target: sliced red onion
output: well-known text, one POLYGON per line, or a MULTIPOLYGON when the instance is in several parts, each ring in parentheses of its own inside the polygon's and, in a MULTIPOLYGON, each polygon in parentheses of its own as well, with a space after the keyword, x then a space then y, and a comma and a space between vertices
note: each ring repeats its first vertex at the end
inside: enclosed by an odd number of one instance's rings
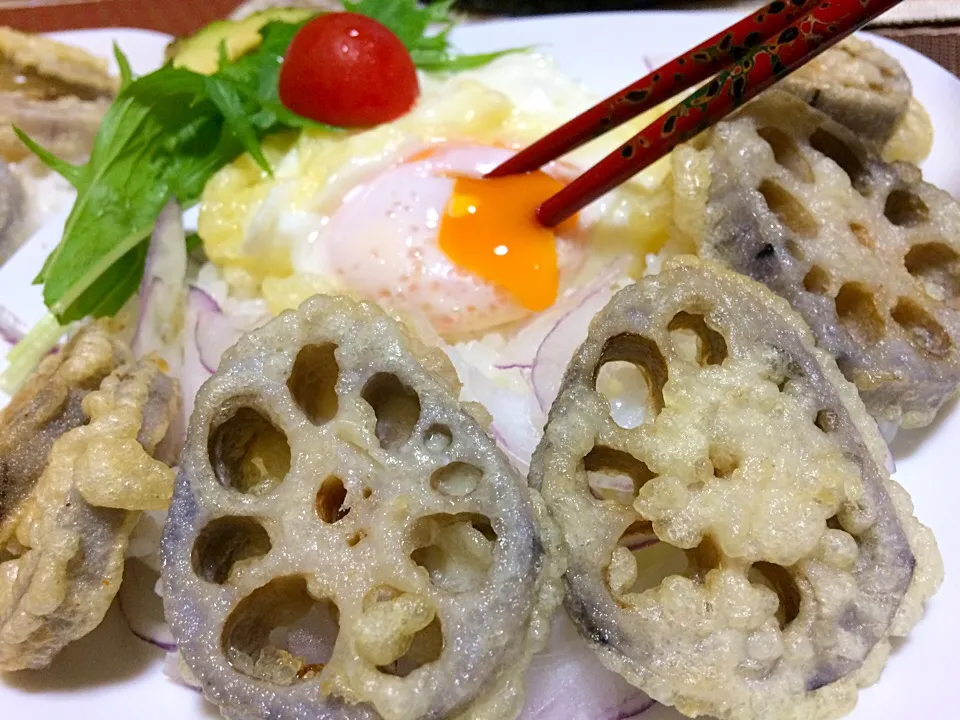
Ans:
POLYGON ((895 438, 898 432, 900 427, 898 423, 884 420, 878 420, 877 422, 878 428, 882 437, 887 444, 891 444, 895 438))
POLYGON ((629 260, 623 257, 613 263, 571 298, 569 303, 564 303, 566 310, 547 334, 536 352, 531 375, 535 394, 542 410, 546 413, 555 398, 567 366, 576 349, 586 339, 589 323, 621 287, 617 281, 623 276, 629 260))
POLYGON ((457 372, 462 385, 461 399, 481 403, 494 419, 489 430, 520 471, 527 471, 532 455, 541 437, 545 416, 528 392, 522 394, 501 386, 491 379, 484 370, 471 363, 463 352, 454 347, 445 347, 446 351, 457 372))
POLYGON ((26 329, 21 321, 12 313, 5 308, 0 307, 0 338, 12 346, 20 342, 26 334, 26 329))
POLYGON ((889 474, 891 475, 895 474, 896 470, 896 466, 894 458, 889 446, 886 447, 885 467, 889 474))
POLYGON ((224 313, 216 299, 204 289, 191 285, 188 290, 186 299, 184 359, 181 382, 183 392, 185 417, 189 417, 192 412, 194 399, 201 385, 215 372, 223 352, 237 341, 243 333, 224 313))
POLYGON ((611 716, 611 720, 631 720, 645 713, 651 709, 656 705, 655 701, 648 697, 647 696, 637 697, 620 708, 615 715, 611 716))
POLYGON ((127 547, 126 558, 135 558, 159 575, 160 569, 159 549, 163 530, 167 515, 167 510, 141 512, 140 518, 131 535, 127 547))
POLYGON ((337 621, 330 611, 329 605, 315 604, 308 613, 289 628, 279 628, 271 633, 270 640, 272 645, 286 649, 290 654, 303 659, 308 664, 326 664, 332 655, 338 632, 337 621))
POLYGON ((891 451, 889 446, 892 444, 900 428, 899 424, 883 420, 878 420, 877 423, 880 433, 887 446, 885 464, 887 470, 892 476, 896 471, 896 465, 891 451))
POLYGON ((212 374, 216 371, 223 353, 238 341, 243 331, 230 321, 212 295, 195 286, 191 286, 187 300, 196 310, 192 339, 198 351, 198 359, 206 371, 212 374))
POLYGON ((529 363, 521 363, 499 364, 493 365, 494 369, 501 371, 517 370, 526 371, 530 371, 533 367, 533 362, 529 363))
POLYGON ((624 536, 620 541, 620 545, 632 552, 637 552, 658 544, 660 541, 657 537, 646 534, 637 533, 624 536))
POLYGON ((588 474, 588 482, 591 488, 595 490, 609 490, 628 493, 633 493, 635 489, 635 485, 633 479, 626 475, 614 475, 606 473, 592 472, 588 474))
POLYGON ((118 604, 129 628, 136 637, 167 652, 174 652, 177 646, 169 628, 164 619, 162 601, 155 591, 159 575, 140 561, 133 559, 125 563, 124 576, 118 596, 118 604))
POLYGON ((187 257, 185 235, 180 206, 172 199, 162 211, 155 225, 148 247, 143 278, 140 285, 138 318, 131 347, 137 358, 155 352, 167 362, 173 374, 177 374, 182 363, 182 349, 180 339, 187 268, 187 257))
POLYGON ((535 656, 527 674, 527 701, 519 720, 628 720, 647 710, 655 704, 649 697, 603 666, 579 635, 562 609, 554 618, 551 636, 545 651, 535 656))

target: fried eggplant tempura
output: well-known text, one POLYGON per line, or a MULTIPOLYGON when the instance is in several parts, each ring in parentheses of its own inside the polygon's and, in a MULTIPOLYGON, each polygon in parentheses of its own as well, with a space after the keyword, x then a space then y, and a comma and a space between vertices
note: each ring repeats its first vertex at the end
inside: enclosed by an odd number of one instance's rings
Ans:
POLYGON ((173 470, 151 456, 166 435, 179 401, 177 386, 150 359, 134 363, 128 349, 97 325, 81 330, 61 352, 45 360, 26 387, 0 416, 0 591, 0 671, 45 667, 66 644, 88 633, 100 623, 120 586, 126 543, 141 510, 166 508, 172 493, 173 470))
POLYGON ((603 663, 657 700, 691 716, 708 715, 725 720, 821 720, 839 717, 855 705, 858 688, 876 681, 890 649, 890 639, 907 634, 942 579, 942 566, 932 533, 913 518, 910 497, 884 470, 885 446, 855 391, 787 303, 756 282, 691 258, 666 264, 664 271, 618 293, 596 318, 568 368, 531 468, 531 484, 540 490, 563 535, 569 556, 566 577, 566 610, 603 663), (609 400, 600 391, 604 373, 623 363, 631 366, 647 389, 646 420, 630 430, 612 419, 609 400), (611 478, 623 478, 627 492, 610 493, 611 478))

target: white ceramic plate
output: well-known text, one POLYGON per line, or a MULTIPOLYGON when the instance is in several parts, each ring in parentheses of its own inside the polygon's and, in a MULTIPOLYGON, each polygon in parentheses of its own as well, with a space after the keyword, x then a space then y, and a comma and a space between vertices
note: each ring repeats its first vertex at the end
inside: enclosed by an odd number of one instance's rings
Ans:
MULTIPOLYGON (((893 654, 879 684, 862 692, 852 720, 894 719, 953 720, 960 717, 960 694, 955 655, 960 643, 960 578, 960 524, 956 518, 960 497, 956 444, 960 439, 960 413, 952 403, 929 429, 901 433, 893 447, 899 480, 912 492, 918 516, 936 532, 946 565, 946 582, 911 635, 893 654)), ((219 714, 196 694, 170 682, 161 672, 163 653, 134 638, 114 611, 92 635, 68 647, 48 670, 14 674, 0 680, 0 715, 35 720, 82 720, 136 716, 140 720, 212 718, 219 714)), ((660 63, 734 21, 737 16, 726 13, 688 12, 639 12, 556 17, 479 24, 458 29, 453 40, 464 51, 482 51, 533 44, 555 56, 561 69, 602 93, 610 93, 642 74, 645 68, 660 63)), ((956 117, 960 116, 960 81, 922 55, 879 37, 875 41, 899 59, 913 80, 915 94, 929 111, 936 129, 935 149, 923 167, 927 179, 960 197, 960 166, 957 162, 956 117)), ((0 303, 29 324, 43 316, 39 288, 29 285, 47 253, 59 239, 64 217, 54 218, 0 271, 0 303)), ((154 33, 126 30, 101 30, 61 34, 60 38, 107 56, 114 39, 128 53, 135 69, 143 73, 161 62, 165 38, 154 33)), ((675 720, 680 715, 658 706, 643 717, 651 720, 675 720)))

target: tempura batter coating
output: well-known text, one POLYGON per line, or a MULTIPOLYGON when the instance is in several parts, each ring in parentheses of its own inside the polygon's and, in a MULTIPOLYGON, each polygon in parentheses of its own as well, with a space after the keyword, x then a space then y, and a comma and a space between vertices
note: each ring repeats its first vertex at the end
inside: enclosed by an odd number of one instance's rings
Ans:
MULTIPOLYGON (((107 359, 97 351, 118 346, 83 349, 106 340, 97 330, 75 340, 62 364, 50 374, 50 367, 41 370, 48 389, 64 399, 67 410, 59 416, 60 424, 81 422, 57 438, 42 457, 43 471, 32 487, 20 486, 21 495, 6 525, 11 534, 4 545, 11 558, 0 564, 0 671, 45 667, 66 644, 85 635, 100 623, 120 586, 127 541, 141 510, 165 508, 172 494, 173 474, 170 468, 150 456, 166 434, 178 403, 177 385, 150 360, 122 366, 104 379, 97 390, 86 393, 75 409, 76 390, 64 390, 58 383, 70 383, 69 368, 96 357, 107 359)), ((37 427, 36 440, 39 451, 59 425, 55 422, 37 427)), ((26 405, 49 410, 52 405, 38 399, 43 389, 26 405)), ((24 480, 34 468, 24 463, 19 478, 24 480)), ((21 442, 32 443, 25 434, 21 442)))
POLYGON ((856 393, 827 354, 817 349, 808 328, 783 300, 749 279, 690 258, 669 263, 664 271, 618 293, 593 321, 587 339, 572 359, 531 468, 531 484, 540 489, 568 549, 565 608, 604 663, 657 700, 692 716, 705 714, 726 720, 816 720, 838 717, 853 708, 858 688, 875 680, 890 648, 889 637, 906 634, 941 581, 942 567, 932 534, 914 519, 908 495, 884 472, 885 447, 856 393), (610 362, 630 362, 642 372, 649 386, 649 414, 643 425, 627 430, 612 421, 609 401, 595 389, 598 376, 610 362), (593 488, 594 474, 625 475, 635 486, 627 498, 606 497, 593 488), (666 560, 674 564, 672 573, 654 567, 666 560), (635 542, 644 533, 658 544, 635 542))
POLYGON ((522 678, 531 655, 545 642, 550 616, 561 598, 555 532, 551 533, 542 505, 475 420, 456 401, 460 385, 444 353, 422 347, 374 305, 318 295, 239 341, 198 395, 162 546, 166 612, 183 658, 208 696, 228 718, 512 718, 523 707, 522 678), (315 642, 308 648, 293 645, 311 616, 315 642))
POLYGON ((909 428, 927 425, 960 382, 960 206, 948 194, 922 181, 918 169, 903 163, 886 165, 843 127, 785 93, 770 92, 746 107, 740 114, 717 125, 694 145, 679 148, 674 157, 675 214, 678 237, 704 258, 718 261, 764 284, 788 300, 812 328, 819 345, 833 355, 845 376, 857 385, 869 412, 880 421, 909 428))
POLYGON ((900 64, 883 50, 860 38, 851 37, 809 62, 783 80, 777 87, 792 93, 839 122, 879 150, 889 140, 898 124, 904 119, 910 102, 912 90, 910 80, 900 64))
POLYGON ((89 154, 101 120, 117 90, 118 80, 110 75, 106 60, 94 56, 79 48, 64 44, 42 35, 23 33, 8 27, 0 27, 0 156, 11 162, 25 159, 30 153, 13 131, 14 126, 27 133, 32 139, 57 156, 72 161, 84 160, 89 154))
POLYGON ((46 465, 47 457, 54 442, 67 432, 83 424, 86 420, 81 403, 88 393, 98 388, 103 379, 121 365, 132 360, 130 350, 95 323, 82 329, 58 352, 45 358, 23 388, 0 413, 0 548, 4 547, 14 532, 18 516, 46 465))

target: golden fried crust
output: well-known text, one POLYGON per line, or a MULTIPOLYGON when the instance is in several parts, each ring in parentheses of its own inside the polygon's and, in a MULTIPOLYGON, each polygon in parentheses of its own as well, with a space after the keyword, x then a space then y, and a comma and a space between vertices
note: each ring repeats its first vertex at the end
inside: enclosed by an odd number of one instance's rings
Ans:
POLYGON ((856 393, 788 304, 758 283, 716 266, 688 258, 666 264, 664 271, 618 293, 592 323, 588 337, 572 359, 531 467, 531 485, 539 488, 562 533, 568 554, 565 606, 604 664, 658 700, 692 716, 704 714, 727 720, 819 720, 841 716, 855 704, 857 688, 874 681, 889 650, 889 637, 907 632, 942 579, 942 565, 931 533, 914 519, 908 496, 884 471, 885 447, 856 393), (611 363, 630 364, 647 382, 645 421, 629 430, 614 423, 602 379, 611 363), (622 478, 617 494, 608 493, 611 478, 622 478))
MULTIPOLYGON (((116 369, 80 401, 82 421, 55 440, 45 457, 41 476, 22 500, 12 521, 14 531, 6 550, 14 557, 0 564, 0 671, 45 667, 65 645, 91 631, 102 620, 120 585, 127 541, 141 510, 165 508, 172 494, 173 470, 150 456, 166 434, 179 401, 177 385, 150 359, 116 369)), ((83 353, 84 343, 104 337, 88 335, 72 343, 73 353, 53 372, 54 376, 78 357, 93 358, 83 353)), ((42 376, 50 377, 50 361, 42 376)))
POLYGON ((400 325, 371 304, 318 295, 242 339, 224 355, 218 370, 199 392, 162 545, 165 608, 181 654, 207 695, 228 718, 336 718, 406 720, 423 717, 512 718, 523 706, 523 671, 548 634, 549 620, 560 599, 558 540, 541 502, 457 399, 459 384, 446 356, 411 339, 400 325), (283 639, 285 630, 317 612, 338 628, 312 644, 328 646, 324 656, 311 659, 283 639))
POLYGON ((82 400, 119 366, 132 360, 129 349, 109 335, 101 325, 93 324, 79 331, 61 351, 44 359, 25 386, 0 413, 0 547, 4 546, 11 537, 23 504, 32 492, 46 464, 50 448, 62 435, 87 421, 82 409, 82 400))
POLYGON ((960 384, 960 205, 946 193, 922 181, 919 170, 903 163, 887 165, 846 129, 784 92, 768 92, 734 117, 715 126, 693 146, 679 147, 674 157, 676 235, 704 258, 716 261, 761 282, 786 299, 811 327, 819 345, 833 355, 845 376, 857 386, 870 413, 880 421, 909 428, 927 425, 960 384))

